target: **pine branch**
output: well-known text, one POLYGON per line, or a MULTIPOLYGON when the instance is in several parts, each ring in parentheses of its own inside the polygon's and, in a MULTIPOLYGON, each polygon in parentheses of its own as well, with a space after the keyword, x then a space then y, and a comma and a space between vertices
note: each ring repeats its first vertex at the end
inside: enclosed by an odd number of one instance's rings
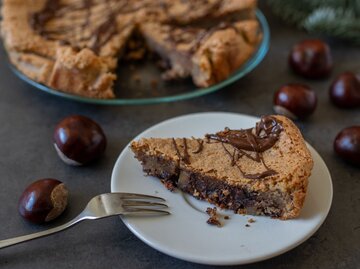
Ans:
POLYGON ((349 40, 357 44, 360 44, 360 0, 268 0, 274 12, 286 22, 294 24, 300 28, 304 28, 310 32, 320 33, 349 40))
POLYGON ((294 0, 269 0, 269 2, 272 7, 275 14, 279 16, 287 22, 294 23, 292 24, 297 24, 305 19, 306 19, 307 15, 311 12, 313 8, 311 5, 311 0, 298 1, 294 0))
POLYGON ((352 41, 355 43, 360 45, 360 20, 356 18, 354 13, 352 10, 336 9, 327 7, 314 10, 302 23, 303 27, 310 32, 317 32, 338 37, 352 41))

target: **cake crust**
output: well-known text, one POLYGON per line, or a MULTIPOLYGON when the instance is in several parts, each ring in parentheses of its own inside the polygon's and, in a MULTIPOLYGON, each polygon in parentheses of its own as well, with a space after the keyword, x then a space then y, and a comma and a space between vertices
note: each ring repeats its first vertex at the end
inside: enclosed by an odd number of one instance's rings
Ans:
POLYGON ((313 165, 313 161, 300 132, 292 121, 282 116, 270 116, 277 120, 282 127, 279 138, 273 146, 261 153, 262 161, 254 161, 256 154, 252 151, 244 151, 248 155, 243 155, 232 164, 237 150, 233 145, 206 138, 198 139, 170 138, 166 139, 154 138, 144 138, 138 141, 133 141, 131 147, 136 157, 142 164, 144 170, 147 174, 171 181, 180 189, 191 194, 199 199, 206 200, 223 208, 231 209, 238 213, 261 215, 266 215, 282 219, 290 219, 298 216, 304 203, 309 178, 313 165), (185 146, 189 155, 185 159, 185 146), (200 142, 203 148, 199 151, 200 142), (264 175, 258 178, 253 175, 264 175), (174 146, 176 144, 180 155, 174 146))

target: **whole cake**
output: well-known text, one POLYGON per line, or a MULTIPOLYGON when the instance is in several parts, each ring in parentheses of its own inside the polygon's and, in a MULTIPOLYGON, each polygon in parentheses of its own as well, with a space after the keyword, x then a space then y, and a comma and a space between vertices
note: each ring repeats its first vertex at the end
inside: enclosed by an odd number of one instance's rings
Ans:
POLYGON ((258 22, 255 18, 256 0, 100 0, 3 0, 2 11, 1 34, 11 62, 17 69, 30 78, 58 90, 92 98, 114 98, 113 84, 116 79, 115 70, 125 56, 128 45, 134 38, 140 36, 145 40, 144 45, 145 49, 155 52, 167 63, 167 69, 164 74, 164 78, 169 79, 191 77, 198 87, 207 87, 225 79, 246 62, 254 52, 262 37, 258 22))
POLYGON ((222 208, 233 210, 240 214, 266 215, 274 218, 287 219, 294 218, 299 215, 305 199, 309 177, 313 166, 313 160, 300 132, 291 120, 283 116, 263 116, 254 128, 242 130, 232 130, 227 128, 223 131, 213 134, 206 134, 204 138, 145 138, 132 142, 131 148, 137 158, 141 163, 145 172, 149 175, 160 178, 168 188, 177 187, 199 199, 205 200, 222 208))

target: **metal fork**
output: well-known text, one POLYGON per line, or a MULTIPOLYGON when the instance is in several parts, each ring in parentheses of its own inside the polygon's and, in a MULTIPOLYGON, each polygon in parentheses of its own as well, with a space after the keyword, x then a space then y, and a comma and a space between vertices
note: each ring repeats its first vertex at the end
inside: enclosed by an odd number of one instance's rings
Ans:
POLYGON ((54 228, 39 232, 4 240, 0 240, 0 249, 13 245, 45 236, 64 230, 86 219, 98 219, 118 215, 141 216, 146 216, 167 215, 171 213, 159 208, 168 208, 168 205, 160 202, 165 202, 165 199, 158 197, 149 195, 129 193, 106 193, 94 197, 90 200, 85 208, 79 215, 69 222, 54 228))

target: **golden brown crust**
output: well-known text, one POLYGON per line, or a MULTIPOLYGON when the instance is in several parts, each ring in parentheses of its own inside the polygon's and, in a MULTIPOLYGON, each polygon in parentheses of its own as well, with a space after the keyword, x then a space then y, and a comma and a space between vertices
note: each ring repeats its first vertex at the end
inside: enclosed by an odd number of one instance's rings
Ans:
MULTIPOLYGON (((118 58, 121 57, 127 42, 137 26, 146 25, 152 21, 164 23, 177 23, 186 27, 190 24, 208 25, 214 21, 231 20, 252 20, 255 16, 256 0, 210 0, 206 5, 203 1, 163 0, 159 1, 145 0, 141 1, 135 0, 127 1, 125 6, 123 1, 97 2, 92 8, 92 14, 99 14, 108 8, 109 2, 113 10, 122 10, 123 6, 127 11, 117 13, 113 23, 110 27, 116 29, 112 37, 90 54, 88 48, 93 48, 94 38, 83 38, 91 35, 91 29, 101 24, 104 18, 94 15, 87 18, 87 13, 76 9, 50 20, 47 24, 50 30, 61 28, 69 29, 61 33, 54 32, 49 39, 44 37, 30 24, 32 15, 40 11, 45 7, 47 0, 4 0, 1 10, 2 19, 1 26, 1 34, 11 62, 20 71, 32 79, 61 91, 93 98, 114 98, 113 82, 116 78, 114 71, 117 65, 118 58), (78 27, 85 24, 89 23, 88 27, 84 28, 78 27), (187 16, 182 15, 185 10, 187 16), (64 39, 66 42, 59 41, 64 39)), ((197 52, 196 56, 185 60, 194 66, 192 70, 181 70, 181 62, 173 67, 181 77, 192 76, 195 84, 201 87, 206 87, 225 79, 239 67, 253 52, 259 40, 258 27, 240 23, 236 28, 241 29, 241 34, 229 30, 217 33, 207 40, 197 52), (230 40, 229 45, 226 40, 230 40)), ((65 3, 79 3, 74 0, 69 0, 65 3)))
POLYGON ((11 62, 16 68, 28 77, 32 78, 32 79, 41 83, 46 84, 51 74, 55 62, 51 59, 45 58, 41 56, 31 53, 25 53, 17 52, 16 50, 8 51, 8 55, 11 62))
POLYGON ((79 52, 75 52, 72 48, 67 48, 59 49, 57 59, 50 77, 48 84, 52 87, 63 91, 94 98, 113 98, 114 96, 112 89, 113 82, 117 77, 109 70, 108 66, 101 57, 97 56, 89 49, 83 49, 79 52))
POLYGON ((233 26, 223 30, 217 31, 208 38, 199 48, 192 58, 193 65, 192 76, 195 84, 200 87, 208 87, 226 79, 238 69, 242 65, 247 61, 254 52, 261 39, 261 35, 258 22, 255 20, 245 20, 247 21, 236 22, 233 26))
POLYGON ((291 144, 284 143, 279 145, 279 147, 288 147, 288 149, 292 154, 296 154, 297 158, 293 158, 289 159, 286 165, 294 167, 294 172, 283 179, 285 183, 284 184, 283 189, 292 194, 293 198, 292 203, 288 205, 290 210, 282 217, 285 219, 297 217, 299 215, 304 203, 307 190, 308 182, 314 163, 310 152, 306 145, 301 133, 294 123, 290 120, 283 116, 278 115, 275 117, 282 122, 285 131, 288 137, 292 139, 291 144))
MULTIPOLYGON (((206 177, 221 181, 235 188, 245 189, 250 193, 258 193, 262 194, 267 193, 273 195, 280 193, 284 200, 286 207, 278 218, 285 219, 293 218, 298 216, 303 205, 307 189, 308 181, 313 165, 312 157, 299 130, 292 121, 282 116, 273 116, 278 120, 283 127, 279 141, 271 148, 263 153, 263 158, 268 168, 277 171, 277 174, 266 177, 260 180, 256 180, 245 177, 243 173, 238 170, 238 165, 244 173, 260 173, 266 170, 263 164, 244 157, 238 160, 236 165, 232 166, 230 157, 224 150, 224 144, 220 143, 208 143, 204 140, 202 152, 194 153, 198 147, 198 141, 194 139, 186 139, 190 162, 188 163, 181 161, 175 149, 171 138, 167 139, 153 138, 144 138, 138 141, 132 141, 131 148, 138 157, 140 153, 149 156, 154 156, 173 163, 179 163, 179 170, 192 174, 200 174, 206 177)), ((179 138, 174 140, 179 147, 180 151, 184 151, 184 144, 183 139, 179 138)), ((231 145, 225 145, 231 153, 231 145)), ((238 212, 245 214, 247 210, 238 212)), ((247 154, 253 154, 251 151, 247 154)))

